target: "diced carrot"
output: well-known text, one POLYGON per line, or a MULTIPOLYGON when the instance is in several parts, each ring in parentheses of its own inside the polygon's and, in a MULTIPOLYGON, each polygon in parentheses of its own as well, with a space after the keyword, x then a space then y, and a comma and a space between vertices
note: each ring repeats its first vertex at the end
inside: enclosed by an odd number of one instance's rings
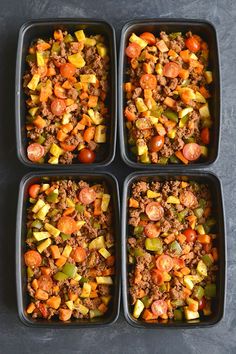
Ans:
POLYGON ((134 58, 132 59, 131 60, 131 66, 134 70, 135 69, 138 67, 138 60, 134 58))
POLYGON ((61 142, 60 141, 60 145, 63 150, 66 151, 72 152, 73 151, 76 149, 76 145, 68 145, 67 143, 61 142))
POLYGON ((183 163, 187 165, 189 162, 183 155, 181 151, 176 151, 175 153, 176 157, 180 159, 183 163))
POLYGON ((176 101, 170 97, 167 96, 164 101, 164 104, 171 108, 175 107, 176 105, 176 101))
POLYGON ((100 82, 97 78, 96 81, 96 82, 97 83, 93 84, 95 88, 99 88, 100 86, 100 82))
POLYGON ((168 244, 174 241, 175 239, 175 235, 173 234, 168 235, 167 237, 165 237, 164 241, 167 245, 168 244))
POLYGON ((203 86, 202 85, 199 89, 199 91, 202 95, 203 96, 207 99, 211 97, 211 96, 208 90, 203 86))
POLYGON ((180 52, 180 55, 184 62, 189 62, 190 58, 190 55, 189 50, 184 50, 180 52))
POLYGON ((82 90, 84 91, 88 91, 88 83, 80 83, 81 85, 82 90))
MULTIPOLYGON (((146 111, 141 113, 142 117, 149 117, 150 115, 150 111, 146 111)), ((149 130, 149 129, 148 128, 148 130, 149 130)))
POLYGON ((83 125, 89 126, 89 128, 92 124, 92 123, 91 119, 88 115, 84 114, 83 113, 82 118, 79 123, 83 125))
POLYGON ((136 115, 135 113, 130 111, 128 108, 129 107, 126 107, 124 113, 125 116, 127 120, 131 122, 132 121, 136 120, 136 115))
POLYGON ((186 217, 186 220, 190 221, 189 222, 189 226, 193 229, 195 229, 197 218, 195 215, 188 215, 190 216, 186 217))
POLYGON ((103 313, 105 313, 108 309, 108 307, 103 303, 101 303, 98 308, 98 310, 102 312, 103 313))
POLYGON ((94 216, 98 216, 101 215, 101 204, 102 200, 100 199, 95 199, 94 204, 94 216))
POLYGON ((131 82, 128 82, 124 84, 124 91, 127 92, 132 92, 132 86, 131 82))
POLYGON ((97 106, 98 100, 98 96, 91 95, 89 96, 88 107, 92 107, 92 108, 97 106))
POLYGON ((53 192, 56 187, 56 185, 53 185, 45 191, 45 194, 48 195, 52 192, 53 192))
POLYGON ((97 298, 98 296, 98 294, 96 290, 92 290, 90 293, 90 296, 88 297, 93 298, 97 298))
POLYGON ((144 297, 145 295, 145 291, 143 289, 139 289, 137 293, 137 298, 139 298, 139 299, 144 297))
POLYGON ((186 275, 190 274, 190 269, 187 267, 185 267, 181 269, 181 273, 184 275, 186 275))
POLYGON ((168 53, 168 56, 170 56, 174 58, 178 57, 178 55, 174 50, 170 49, 168 53))
POLYGON ((174 275, 180 278, 184 277, 183 276, 183 273, 178 271, 174 271, 174 275))
POLYGON ((33 123, 37 128, 42 129, 46 126, 46 122, 42 117, 38 115, 34 120, 33 123))
POLYGON ((82 123, 77 123, 75 127, 72 131, 72 135, 76 135, 78 132, 78 130, 84 130, 85 129, 85 125, 80 124, 82 123))
POLYGON ((33 129, 35 127, 31 124, 27 124, 26 126, 26 130, 29 131, 33 129))
POLYGON ((57 259, 55 263, 58 268, 62 267, 65 263, 66 263, 67 259, 66 257, 61 255, 60 258, 57 259))
POLYGON ((89 96, 87 92, 82 92, 79 97, 80 97, 81 100, 84 100, 88 98, 89 96))
POLYGON ((93 140, 95 133, 95 128, 96 127, 92 126, 90 127, 89 127, 85 130, 83 135, 84 141, 88 143, 92 140, 93 140))
POLYGON ((62 142, 67 138, 67 134, 61 130, 58 130, 57 135, 57 139, 61 142, 62 142))
POLYGON ((44 51, 50 48, 51 46, 49 43, 45 42, 40 42, 42 43, 38 43, 36 46, 37 50, 40 51, 44 51))
POLYGON ((211 212, 211 207, 206 207, 203 214, 205 218, 208 218, 210 216, 211 212))
POLYGON ((57 40, 62 41, 63 39, 63 34, 61 30, 59 29, 60 30, 55 30, 54 33, 54 39, 57 40))
POLYGON ((91 268, 88 272, 88 276, 91 277, 96 278, 94 277, 98 276, 98 272, 96 268, 91 268))
POLYGON ((78 294, 76 293, 71 292, 73 291, 68 291, 68 294, 69 300, 74 301, 76 301, 78 298, 78 294))
POLYGON ((60 308, 59 311, 59 319, 63 321, 67 321, 71 318, 72 312, 70 309, 66 309, 60 308))
POLYGON ((167 320, 168 319, 168 315, 167 314, 164 314, 160 315, 160 318, 164 320, 167 320))
POLYGON ((60 290, 60 289, 58 285, 54 285, 52 289, 53 293, 54 294, 58 294, 60 290))
POLYGON ((77 83, 77 81, 76 77, 72 76, 71 76, 67 79, 73 84, 77 83))
POLYGON ((179 234, 177 237, 177 239, 181 245, 186 241, 186 236, 183 234, 179 234))
POLYGON ((59 296, 53 296, 49 298, 46 303, 48 306, 54 309, 58 309, 60 307, 61 301, 61 297, 59 296))
POLYGON ((32 288, 35 290, 39 289, 38 288, 38 283, 37 279, 34 279, 31 284, 32 288))
POLYGON ((75 208, 74 207, 70 207, 68 208, 63 212, 63 216, 66 216, 72 214, 75 210, 75 208))
POLYGON ((129 201, 129 207, 138 208, 139 206, 139 202, 133 198, 130 198, 129 201))
POLYGON ((78 283, 75 279, 71 279, 70 281, 70 285, 73 286, 77 285, 78 283))
POLYGON ((106 264, 111 267, 114 266, 115 262, 115 257, 116 256, 113 255, 109 256, 106 260, 106 264))
POLYGON ((150 310, 146 309, 143 311, 142 318, 146 321, 157 319, 158 316, 154 315, 150 310))
POLYGON ((203 244, 209 244, 211 241, 211 237, 208 235, 199 235, 198 237, 198 241, 203 244))
POLYGON ((212 242, 204 244, 203 243, 203 248, 206 253, 210 253, 212 248, 212 242))
POLYGON ((167 135, 165 134, 167 133, 165 128, 164 127, 161 123, 157 123, 156 125, 155 123, 155 127, 157 131, 157 133, 161 136, 167 135))
POLYGON ((189 288, 183 287, 183 294, 185 298, 189 297, 191 293, 191 290, 187 289, 189 288))
POLYGON ((72 123, 69 123, 62 125, 61 128, 64 133, 69 133, 73 128, 73 124, 72 123))
POLYGON ((164 125, 168 132, 172 130, 176 125, 177 123, 170 120, 168 120, 164 122, 164 125))
POLYGON ((42 267, 40 268, 43 275, 50 275, 51 273, 51 269, 48 267, 42 267))
POLYGON ((148 74, 151 74, 152 73, 152 69, 150 63, 148 63, 144 62, 142 67, 144 72, 148 74))
POLYGON ((218 256, 218 252, 217 248, 213 247, 215 248, 212 248, 212 256, 215 262, 217 262, 219 257, 218 256))
POLYGON ((26 312, 29 314, 30 314, 34 311, 36 307, 34 303, 32 301, 27 308, 26 312))
POLYGON ((73 100, 74 99, 68 98, 65 100, 66 106, 70 106, 74 104, 76 102, 73 100))
POLYGON ((88 218, 90 218, 91 217, 91 213, 86 210, 84 212, 84 216, 88 218))
POLYGON ((50 76, 48 77, 56 75, 56 72, 54 68, 50 67, 48 68, 47 69, 47 76, 50 76))
POLYGON ((185 69, 181 69, 179 73, 179 77, 183 79, 184 80, 186 80, 189 76, 189 71, 185 69))
POLYGON ((60 258, 60 251, 58 246, 57 245, 54 245, 50 246, 50 248, 52 256, 53 259, 57 259, 60 258))
POLYGON ((89 283, 91 287, 92 290, 96 290, 98 285, 96 282, 90 281, 89 283))
POLYGON ((108 268, 103 270, 102 273, 103 277, 104 276, 114 275, 115 271, 113 267, 112 268, 108 268))
POLYGON ((192 303, 189 303, 188 307, 190 311, 196 312, 197 310, 198 312, 198 303, 194 303, 196 302, 192 303))
POLYGON ((67 89, 71 89, 72 87, 71 83, 67 80, 62 84, 62 88, 67 89))
POLYGON ((39 300, 47 300, 48 298, 49 297, 47 292, 41 289, 37 289, 36 293, 35 294, 35 298, 39 300))

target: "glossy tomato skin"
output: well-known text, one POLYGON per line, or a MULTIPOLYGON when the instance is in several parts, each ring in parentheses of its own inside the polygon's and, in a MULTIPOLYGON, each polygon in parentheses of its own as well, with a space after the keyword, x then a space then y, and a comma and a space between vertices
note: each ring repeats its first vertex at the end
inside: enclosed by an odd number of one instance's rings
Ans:
POLYGON ((93 163, 95 160, 96 156, 94 152, 94 151, 91 150, 87 148, 85 148, 81 150, 80 151, 78 155, 78 158, 81 163, 88 163, 86 164, 93 163))
POLYGON ((201 147, 196 143, 189 143, 185 145, 183 149, 183 154, 186 159, 190 161, 194 161, 198 159, 201 155, 201 147))
POLYGON ((198 307, 200 311, 204 309, 206 305, 206 300, 204 296, 203 296, 201 300, 199 300, 199 302, 198 307))
POLYGON ((168 272, 173 268, 174 264, 174 263, 171 257, 163 254, 164 255, 159 256, 156 261, 156 265, 159 270, 163 272, 168 272))
POLYGON ((63 78, 68 78, 68 79, 72 77, 75 73, 76 72, 76 68, 73 64, 69 63, 66 63, 60 66, 60 72, 61 76, 65 77, 63 78))
POLYGON ((149 238, 154 238, 158 237, 160 233, 160 229, 158 229, 156 225, 152 223, 148 223, 145 227, 144 230, 145 236, 149 238))
POLYGON ((141 47, 136 43, 129 43, 129 44, 126 48, 125 52, 128 57, 132 59, 137 58, 138 58, 141 53, 141 47))
POLYGON ((154 35, 150 32, 145 32, 141 34, 140 37, 141 38, 146 41, 149 45, 154 45, 156 43, 156 39, 154 35))
POLYGON ((168 64, 167 62, 163 68, 163 75, 169 78, 176 78, 178 76, 181 69, 180 65, 174 62, 169 62, 168 64))
POLYGON ((181 204, 188 208, 192 208, 196 206, 197 204, 197 199, 195 195, 190 191, 186 190, 186 191, 181 192, 179 197, 181 204))
POLYGON ((209 128, 206 127, 201 130, 201 134, 200 134, 202 142, 206 145, 208 145, 210 142, 210 133, 209 128))
POLYGON ((201 46, 200 43, 199 39, 195 36, 192 36, 186 39, 185 44, 188 49, 194 53, 198 52, 199 51, 201 46))
POLYGON ((153 269, 151 272, 151 277, 154 284, 158 285, 162 285, 164 282, 164 277, 162 272, 157 269, 153 269))
POLYGON ((62 115, 65 111, 66 109, 66 105, 64 100, 59 98, 57 98, 53 100, 51 104, 51 110, 54 115, 58 116, 62 115))
POLYGON ((81 202, 81 203, 86 205, 90 204, 94 202, 96 198, 96 193, 93 188, 85 187, 80 192, 78 197, 81 202))
POLYGON ((65 89, 61 87, 62 86, 58 83, 56 83, 54 87, 54 92, 55 96, 59 98, 64 99, 67 97, 65 93, 65 89))
POLYGON ((158 136, 155 136, 150 139, 149 146, 149 150, 152 152, 157 152, 161 150, 164 144, 164 136, 156 135, 158 136))
POLYGON ((163 300, 157 300, 153 302, 151 306, 151 309, 154 315, 159 316, 160 316, 167 313, 167 308, 168 310, 167 303, 163 300))
POLYGON ((160 203, 156 202, 150 202, 146 207, 145 211, 148 217, 151 221, 158 221, 162 218, 164 214, 164 210, 160 203))
POLYGON ((186 229, 183 233, 186 237, 186 241, 189 242, 195 242, 197 235, 195 230, 191 229, 186 229))
POLYGON ((38 162, 44 155, 45 154, 45 150, 43 146, 41 144, 35 143, 31 143, 27 148, 27 155, 30 161, 34 162, 38 162))
POLYGON ((35 199, 35 197, 36 199, 38 195, 41 187, 39 184, 34 184, 30 186, 29 189, 29 193, 30 197, 35 199))
POLYGON ((151 74, 144 74, 143 76, 142 74, 140 81, 140 85, 142 88, 143 89, 150 89, 152 90, 156 88, 157 86, 157 79, 155 75, 151 74))

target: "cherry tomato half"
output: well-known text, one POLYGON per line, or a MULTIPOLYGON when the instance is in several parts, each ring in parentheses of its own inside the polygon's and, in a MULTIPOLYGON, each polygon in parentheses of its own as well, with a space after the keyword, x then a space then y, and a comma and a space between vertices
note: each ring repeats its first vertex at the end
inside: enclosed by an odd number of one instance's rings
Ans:
POLYGON ((151 152, 157 152, 161 150, 164 144, 164 136, 157 135, 157 136, 152 137, 150 140, 149 144, 149 148, 151 152))
POLYGON ((189 242, 194 242, 196 239, 196 235, 197 237, 196 231, 192 229, 186 229, 183 233, 186 237, 186 241, 189 242))
POLYGON ((72 77, 75 73, 76 72, 76 68, 73 64, 69 63, 67 63, 60 66, 60 72, 61 76, 65 77, 63 78, 68 78, 68 79, 72 77))
POLYGON ((186 159, 190 161, 194 161, 198 159, 201 155, 201 147, 196 143, 189 143, 185 145, 183 149, 183 154, 186 159))
POLYGON ((53 283, 52 278, 48 275, 41 275, 38 280, 38 287, 43 290, 47 292, 49 292, 51 289, 53 285, 53 283))
POLYGON ((174 264, 174 263, 171 257, 163 254, 164 255, 159 256, 156 261, 156 265, 159 270, 163 272, 168 272, 173 268, 174 264))
POLYGON ((162 272, 161 272, 157 269, 153 269, 151 272, 151 276, 152 280, 155 285, 162 285, 164 282, 164 277, 162 272))
POLYGON ((181 204, 182 204, 186 207, 189 208, 193 208, 191 207, 197 206, 197 199, 195 195, 190 191, 184 191, 180 193, 180 197, 179 197, 181 204))
POLYGON ((206 127, 202 129, 201 132, 200 136, 203 143, 207 145, 210 143, 210 134, 209 129, 210 128, 206 127))
POLYGON ((200 46, 200 42, 197 37, 192 36, 188 38, 187 38, 185 42, 186 47, 191 51, 194 53, 198 52, 200 50, 201 44, 200 46))
POLYGON ((159 316, 160 316, 167 313, 167 308, 168 310, 167 303, 163 300, 157 300, 153 302, 151 306, 151 309, 154 315, 159 316))
POLYGON ((142 74, 140 81, 140 85, 142 88, 143 89, 150 89, 152 90, 156 88, 157 86, 157 79, 155 75, 151 74, 144 74, 143 76, 142 74))
POLYGON ((174 62, 170 62, 166 64, 165 65, 163 68, 163 75, 169 78, 176 78, 178 76, 181 69, 180 65, 174 62))
POLYGON ((146 41, 149 45, 154 45, 156 43, 156 39, 154 35, 152 33, 148 32, 145 32, 141 34, 140 37, 141 38, 146 41))
POLYGON ((96 193, 93 188, 86 187, 82 189, 79 194, 79 199, 83 205, 84 204, 87 205, 93 203, 96 198, 96 193))
POLYGON ((30 197, 35 199, 35 197, 36 199, 38 195, 41 187, 39 184, 34 184, 30 186, 29 189, 29 193, 30 197))
POLYGON ((66 105, 64 100, 59 98, 55 99, 54 99, 51 104, 51 110, 53 114, 58 116, 62 115, 65 111, 66 109, 66 105))
POLYGON ((55 96, 59 98, 64 99, 67 97, 66 94, 65 89, 57 82, 54 87, 54 92, 55 96))
POLYGON ((162 218, 164 214, 164 210, 160 203, 156 202, 150 202, 146 207, 145 211, 149 219, 153 221, 158 221, 162 218))
POLYGON ((206 305, 206 300, 204 296, 203 296, 201 300, 199 300, 198 307, 198 308, 200 311, 204 309, 206 305))
POLYGON ((125 51, 126 55, 130 58, 135 58, 139 57, 139 56, 141 53, 141 47, 136 43, 130 43, 127 47, 125 51))
POLYGON ((25 264, 30 267, 34 268, 35 267, 39 267, 41 265, 42 259, 41 255, 36 251, 32 250, 28 250, 24 255, 25 264))
POLYGON ((44 147, 41 145, 37 143, 31 143, 27 148, 27 155, 30 161, 35 162, 39 161, 44 155, 45 153, 44 147))
POLYGON ((93 163, 95 160, 96 156, 94 152, 94 151, 91 150, 87 148, 85 148, 81 150, 80 151, 78 155, 78 158, 81 163, 93 163))
POLYGON ((158 237, 160 233, 160 229, 154 224, 153 223, 149 223, 145 226, 144 230, 144 234, 145 232, 146 237, 150 238, 154 238, 158 237))

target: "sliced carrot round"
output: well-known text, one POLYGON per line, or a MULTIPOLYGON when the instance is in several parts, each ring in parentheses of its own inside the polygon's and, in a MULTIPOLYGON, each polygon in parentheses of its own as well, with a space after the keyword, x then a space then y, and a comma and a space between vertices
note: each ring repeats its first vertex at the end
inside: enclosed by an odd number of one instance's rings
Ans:
POLYGON ((81 202, 82 203, 86 205, 91 204, 96 198, 96 193, 93 188, 86 187, 82 189, 79 194, 79 199, 81 202))
POLYGON ((25 264, 30 267, 34 268, 35 267, 39 267, 41 265, 42 259, 41 255, 36 251, 34 250, 28 250, 24 255, 25 264))
POLYGON ((125 51, 126 55, 130 58, 135 58, 139 57, 139 56, 141 53, 141 47, 136 43, 130 43, 127 47, 125 51))
POLYGON ((69 235, 76 231, 77 227, 77 225, 75 221, 72 217, 68 216, 62 216, 59 220, 57 226, 58 229, 62 232, 69 235))
POLYGON ((77 248, 73 251, 72 258, 73 258, 75 262, 81 263, 86 259, 87 255, 86 250, 82 247, 75 247, 77 248))
POLYGON ((143 89, 150 89, 152 90, 156 88, 157 86, 157 79, 155 75, 151 74, 144 74, 143 76, 142 74, 140 81, 140 85, 142 88, 143 89))

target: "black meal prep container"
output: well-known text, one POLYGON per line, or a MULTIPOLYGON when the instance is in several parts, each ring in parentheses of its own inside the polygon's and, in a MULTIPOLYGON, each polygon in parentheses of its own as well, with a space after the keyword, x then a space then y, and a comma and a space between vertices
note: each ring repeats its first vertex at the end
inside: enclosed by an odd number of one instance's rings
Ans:
POLYGON ((22 25, 19 32, 17 53, 16 70, 15 95, 15 108, 16 130, 17 156, 22 163, 29 167, 44 168, 48 169, 63 168, 68 169, 77 167, 84 168, 91 170, 95 167, 103 167, 109 165, 114 159, 116 145, 117 125, 117 60, 115 31, 112 25, 105 21, 92 19, 45 19, 28 22, 22 25), (78 30, 83 29, 89 34, 101 34, 105 36, 110 55, 110 88, 108 105, 111 119, 109 126, 107 143, 101 145, 97 157, 97 161, 91 164, 74 163, 71 165, 64 165, 62 164, 54 165, 47 163, 40 164, 32 162, 27 158, 26 150, 27 148, 27 139, 25 127, 26 107, 26 97, 22 85, 24 72, 28 66, 25 59, 27 54, 28 49, 32 41, 38 38, 48 38, 52 36, 54 30, 58 29, 67 30, 71 33, 78 30))
POLYGON ((213 74, 214 81, 211 85, 211 90, 212 96, 209 102, 210 109, 214 122, 211 135, 211 142, 209 146, 209 155, 206 160, 183 166, 188 169, 195 168, 206 167, 215 162, 218 157, 220 141, 221 107, 221 90, 220 75, 219 52, 217 36, 215 28, 212 23, 204 20, 178 19, 143 19, 131 21, 125 24, 121 33, 119 60, 118 89, 118 109, 119 131, 121 150, 121 155, 125 163, 134 168, 157 169, 165 169, 178 170, 181 164, 169 164, 164 166, 156 164, 147 164, 136 162, 136 157, 130 150, 127 137, 127 130, 123 113, 126 102, 122 84, 128 80, 128 76, 126 73, 127 67, 127 58, 125 54, 125 49, 128 43, 129 38, 132 33, 139 35, 144 32, 152 32, 157 35, 162 31, 169 33, 174 32, 181 32, 185 33, 190 31, 201 36, 209 44, 209 67, 213 74))
POLYGON ((122 221, 122 250, 121 254, 122 260, 122 293, 124 312, 125 317, 129 324, 135 327, 151 329, 156 328, 195 328, 211 326, 215 325, 223 318, 225 306, 226 290, 226 240, 224 216, 224 208, 223 204, 221 183, 217 176, 211 173, 194 171, 190 172, 159 172, 155 174, 149 170, 144 172, 134 172, 127 177, 124 184, 121 219, 122 221), (216 232, 219 236, 218 240, 219 260, 219 271, 217 279, 217 296, 213 303, 213 312, 211 316, 207 316, 196 320, 189 321, 185 320, 179 321, 170 320, 166 323, 148 323, 140 319, 135 319, 132 314, 133 309, 130 304, 130 299, 128 291, 129 286, 128 279, 129 267, 127 259, 127 237, 129 236, 128 215, 128 199, 131 194, 131 188, 132 184, 140 180, 148 181, 149 180, 161 181, 170 180, 193 180, 200 183, 204 183, 208 184, 212 194, 213 202, 213 206, 216 211, 217 218, 216 232))
POLYGON ((100 327, 114 323, 118 318, 120 306, 120 231, 119 233, 120 205, 118 183, 116 179, 112 174, 106 173, 82 172, 78 173, 72 172, 58 172, 47 171, 41 172, 29 173, 22 178, 19 188, 16 228, 16 280, 17 294, 18 314, 21 321, 26 325, 35 327, 54 328, 79 327, 100 327), (113 209, 114 215, 114 225, 113 223, 116 246, 116 273, 113 288, 113 293, 112 306, 106 315, 89 320, 73 319, 69 322, 64 322, 54 319, 50 320, 40 319, 34 319, 26 313, 26 308, 30 301, 30 297, 27 293, 26 267, 24 263, 24 253, 26 249, 25 238, 26 240, 26 217, 29 204, 27 200, 28 196, 28 189, 30 185, 44 181, 59 180, 62 179, 71 179, 77 181, 82 179, 89 182, 105 183, 112 196, 113 209))

